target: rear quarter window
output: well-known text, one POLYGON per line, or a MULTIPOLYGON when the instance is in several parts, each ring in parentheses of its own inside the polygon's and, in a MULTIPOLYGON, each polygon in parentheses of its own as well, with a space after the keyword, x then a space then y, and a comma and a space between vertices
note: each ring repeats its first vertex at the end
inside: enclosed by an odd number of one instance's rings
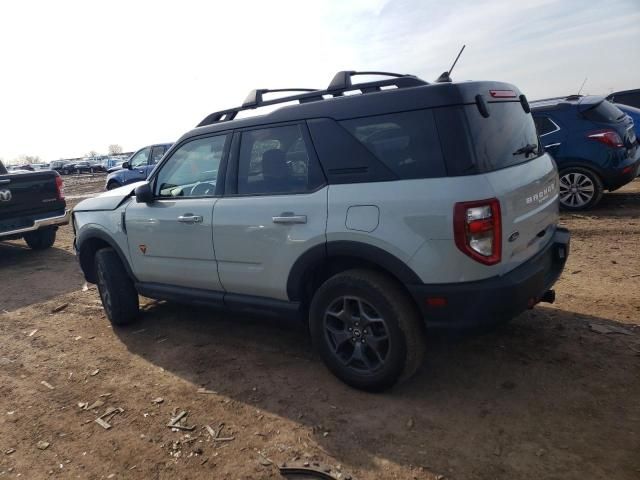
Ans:
POLYGON ((345 120, 339 123, 348 131, 380 161, 401 179, 408 179, 442 177, 446 176, 446 171, 432 113, 429 109, 345 120))

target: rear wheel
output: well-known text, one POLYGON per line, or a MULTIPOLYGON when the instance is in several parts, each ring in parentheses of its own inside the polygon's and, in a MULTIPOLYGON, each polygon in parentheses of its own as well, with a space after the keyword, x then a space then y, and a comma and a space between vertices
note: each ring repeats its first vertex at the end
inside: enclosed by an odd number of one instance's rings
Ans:
POLYGON ((98 251, 95 256, 95 264, 98 289, 106 315, 113 325, 125 325, 132 322, 137 318, 139 311, 139 304, 138 293, 132 280, 129 276, 118 254, 111 248, 106 248, 98 251))
POLYGON ((24 239, 27 244, 31 249, 36 250, 40 250, 44 249, 49 248, 55 243, 56 235, 56 228, 44 228, 24 234, 24 239))
POLYGON ((314 343, 327 367, 339 378, 352 387, 369 391, 380 391, 391 387, 399 381, 410 378, 421 365, 425 349, 424 334, 419 315, 409 297, 395 281, 382 274, 366 270, 350 270, 336 275, 325 282, 314 295, 310 308, 310 329, 314 343))
POLYGON ((564 209, 576 211, 589 209, 598 204, 602 197, 603 191, 603 187, 602 182, 597 174, 587 169, 576 167, 570 167, 561 171, 559 175, 560 181, 559 190, 560 204, 564 209))

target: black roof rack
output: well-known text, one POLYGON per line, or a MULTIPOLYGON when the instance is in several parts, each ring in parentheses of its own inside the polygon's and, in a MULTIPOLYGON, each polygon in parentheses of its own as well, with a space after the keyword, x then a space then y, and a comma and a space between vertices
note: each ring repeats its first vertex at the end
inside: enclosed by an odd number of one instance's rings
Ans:
POLYGON ((346 91, 355 90, 360 90, 363 94, 380 91, 384 86, 393 86, 400 88, 428 85, 427 82, 415 76, 388 72, 373 72, 341 71, 334 76, 327 90, 321 90, 301 88, 279 89, 260 89, 252 90, 246 98, 241 106, 212 113, 200 122, 197 126, 199 127, 225 121, 233 120, 239 112, 246 110, 293 101, 304 103, 324 100, 327 95, 334 97, 342 96, 346 91), (356 84, 352 83, 351 78, 358 75, 371 75, 393 77, 389 79, 356 84), (267 93, 277 93, 280 92, 304 92, 271 100, 264 100, 263 95, 267 93))

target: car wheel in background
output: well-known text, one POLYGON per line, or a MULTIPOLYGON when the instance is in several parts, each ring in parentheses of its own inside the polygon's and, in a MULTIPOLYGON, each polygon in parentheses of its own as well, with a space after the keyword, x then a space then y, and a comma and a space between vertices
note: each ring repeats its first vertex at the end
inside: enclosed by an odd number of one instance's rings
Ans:
POLYGON ((95 265, 98 289, 106 315, 113 325, 124 325, 132 322, 137 318, 139 311, 139 304, 138 293, 119 256, 112 248, 105 248, 98 251, 95 256, 95 265))
POLYGON ((109 181, 106 188, 108 189, 106 190, 111 190, 117 188, 119 188, 121 185, 116 181, 109 181))
POLYGON ((602 197, 603 191, 603 186, 599 176, 590 170, 579 167, 570 167, 560 171, 559 176, 559 195, 561 207, 567 210, 571 210, 576 211, 589 209, 598 204, 602 197))
POLYGON ((425 339, 420 317, 411 299, 397 282, 378 272, 356 269, 343 272, 328 279, 316 292, 310 305, 310 329, 313 341, 327 367, 339 378, 353 387, 369 391, 380 391, 391 387, 399 381, 410 378, 421 365, 425 349, 425 339))
POLYGON ((24 239, 27 244, 31 249, 36 250, 40 250, 44 249, 49 248, 55 243, 56 235, 56 228, 44 228, 24 234, 24 239))

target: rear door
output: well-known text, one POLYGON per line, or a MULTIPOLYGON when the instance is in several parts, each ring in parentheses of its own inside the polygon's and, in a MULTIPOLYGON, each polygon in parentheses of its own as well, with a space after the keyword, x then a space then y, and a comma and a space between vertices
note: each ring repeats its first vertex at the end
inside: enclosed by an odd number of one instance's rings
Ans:
MULTIPOLYGON (((56 182, 57 173, 50 171, 38 171, 40 172, 19 173, 0 175, 0 221, 13 221, 18 217, 28 222, 30 216, 35 216, 46 213, 57 212, 64 213, 65 204, 63 200, 58 197, 56 182)), ((3 230, 10 230, 10 227, 3 230)))
POLYGON ((214 210, 213 230, 220 280, 227 293, 266 297, 284 300, 288 299, 286 286, 289 273, 295 261, 307 250, 316 245, 325 243, 327 215, 327 188, 304 123, 296 123, 242 131, 237 133, 229 166, 229 173, 224 197, 219 200, 214 210))
POLYGON ((212 224, 214 208, 219 198, 216 191, 218 170, 228 150, 231 134, 222 134, 188 141, 179 147, 162 165, 152 180, 155 200, 149 204, 132 202, 127 206, 125 221, 128 236, 130 256, 135 274, 140 281, 217 291, 222 291, 217 270, 217 261, 214 249, 212 224))
POLYGON ((470 130, 475 167, 479 173, 484 175, 491 185, 500 204, 502 217, 502 267, 504 272, 511 270, 541 250, 550 240, 558 220, 558 174, 552 158, 547 154, 542 153, 532 115, 525 112, 519 101, 501 101, 488 103, 489 117, 483 117, 475 105, 464 107, 470 130))

